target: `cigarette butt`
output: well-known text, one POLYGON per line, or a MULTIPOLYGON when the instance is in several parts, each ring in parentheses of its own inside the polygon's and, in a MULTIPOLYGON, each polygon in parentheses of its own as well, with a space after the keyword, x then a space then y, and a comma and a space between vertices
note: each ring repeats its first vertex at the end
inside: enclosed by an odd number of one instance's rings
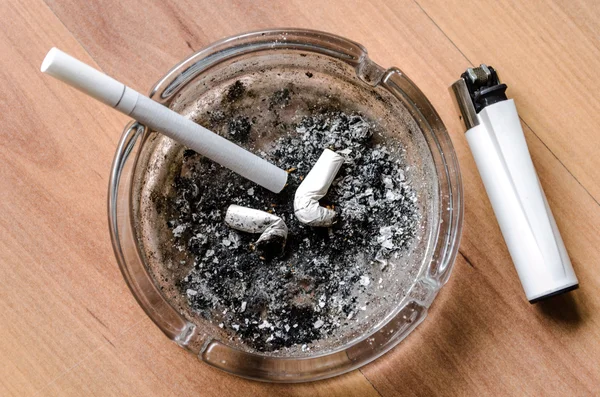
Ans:
POLYGON ((255 209, 234 205, 230 205, 227 210, 225 217, 225 222, 228 226, 237 230, 249 233, 261 233, 260 237, 249 247, 254 251, 257 250, 262 257, 271 257, 281 255, 284 249, 288 233, 288 229, 283 219, 278 216, 271 214, 272 210, 267 212, 255 209))
POLYGON ((303 181, 298 188, 295 194, 294 203, 294 212, 299 221, 310 226, 327 227, 331 226, 335 222, 336 212, 330 207, 323 207, 319 205, 319 200, 325 196, 335 177, 344 161, 344 157, 326 148, 304 180, 300 177, 303 181))

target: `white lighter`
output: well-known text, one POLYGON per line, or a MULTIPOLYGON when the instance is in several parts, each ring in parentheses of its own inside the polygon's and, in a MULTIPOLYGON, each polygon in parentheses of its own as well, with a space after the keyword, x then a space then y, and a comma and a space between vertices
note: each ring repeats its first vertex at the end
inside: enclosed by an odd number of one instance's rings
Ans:
POLYGON ((450 87, 467 128, 466 137, 492 206, 528 300, 533 303, 549 297, 576 289, 578 282, 560 234, 533 165, 514 102, 506 97, 506 85, 500 83, 496 71, 491 67, 482 65, 476 68, 470 68, 450 87))

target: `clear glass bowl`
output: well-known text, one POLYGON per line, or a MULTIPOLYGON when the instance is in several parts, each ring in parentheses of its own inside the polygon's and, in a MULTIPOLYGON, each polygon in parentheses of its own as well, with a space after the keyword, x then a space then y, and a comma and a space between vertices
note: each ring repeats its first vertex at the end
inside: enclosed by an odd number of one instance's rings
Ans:
POLYGON ((359 367, 382 355, 401 341, 424 319, 434 298, 448 279, 457 253, 461 234, 463 210, 461 177, 457 159, 447 132, 438 115, 420 90, 397 68, 384 69, 370 60, 365 49, 359 44, 328 33, 296 29, 283 29, 248 33, 222 40, 191 56, 172 69, 149 93, 153 99, 191 118, 198 109, 213 102, 233 80, 244 79, 258 90, 267 90, 292 82, 308 100, 326 101, 333 96, 343 106, 362 112, 378 122, 406 147, 406 159, 412 168, 416 179, 424 182, 415 188, 422 190, 423 232, 417 246, 411 253, 412 272, 407 272, 400 286, 392 281, 385 286, 396 297, 353 332, 320 349, 279 355, 256 352, 228 340, 218 328, 188 315, 160 288, 150 269, 161 233, 151 230, 157 217, 148 206, 148 186, 166 183, 166 171, 182 149, 177 143, 133 121, 126 127, 116 152, 110 179, 108 205, 110 231, 115 254, 127 284, 145 312, 168 337, 212 366, 243 377, 272 382, 298 382, 316 380, 338 375, 359 367))

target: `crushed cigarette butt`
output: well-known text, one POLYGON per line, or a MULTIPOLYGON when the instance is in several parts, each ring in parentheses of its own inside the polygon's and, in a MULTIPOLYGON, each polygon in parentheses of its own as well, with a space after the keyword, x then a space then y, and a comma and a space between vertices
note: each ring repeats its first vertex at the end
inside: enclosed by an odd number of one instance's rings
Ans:
POLYGON ((332 208, 320 206, 319 200, 325 196, 336 175, 344 161, 344 157, 328 149, 325 149, 311 170, 296 191, 294 201, 294 212, 299 221, 310 226, 325 227, 331 226, 334 222, 337 214, 332 208))
POLYGON ((288 229, 285 223, 280 217, 267 212, 250 208, 234 205, 230 205, 227 210, 225 217, 225 223, 230 227, 237 230, 249 233, 262 233, 251 248, 258 251, 260 259, 271 258, 282 254, 287 240, 288 229))

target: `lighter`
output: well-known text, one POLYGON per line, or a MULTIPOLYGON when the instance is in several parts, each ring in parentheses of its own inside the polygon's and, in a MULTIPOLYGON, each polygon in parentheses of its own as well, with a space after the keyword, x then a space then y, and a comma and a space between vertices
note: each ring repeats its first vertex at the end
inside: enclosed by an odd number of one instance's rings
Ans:
POLYGON ((466 126, 466 137, 511 256, 528 300, 534 303, 546 298, 576 289, 578 282, 560 234, 533 165, 514 102, 505 95, 507 85, 500 83, 497 73, 493 68, 482 64, 479 68, 470 68, 450 87, 466 126))

